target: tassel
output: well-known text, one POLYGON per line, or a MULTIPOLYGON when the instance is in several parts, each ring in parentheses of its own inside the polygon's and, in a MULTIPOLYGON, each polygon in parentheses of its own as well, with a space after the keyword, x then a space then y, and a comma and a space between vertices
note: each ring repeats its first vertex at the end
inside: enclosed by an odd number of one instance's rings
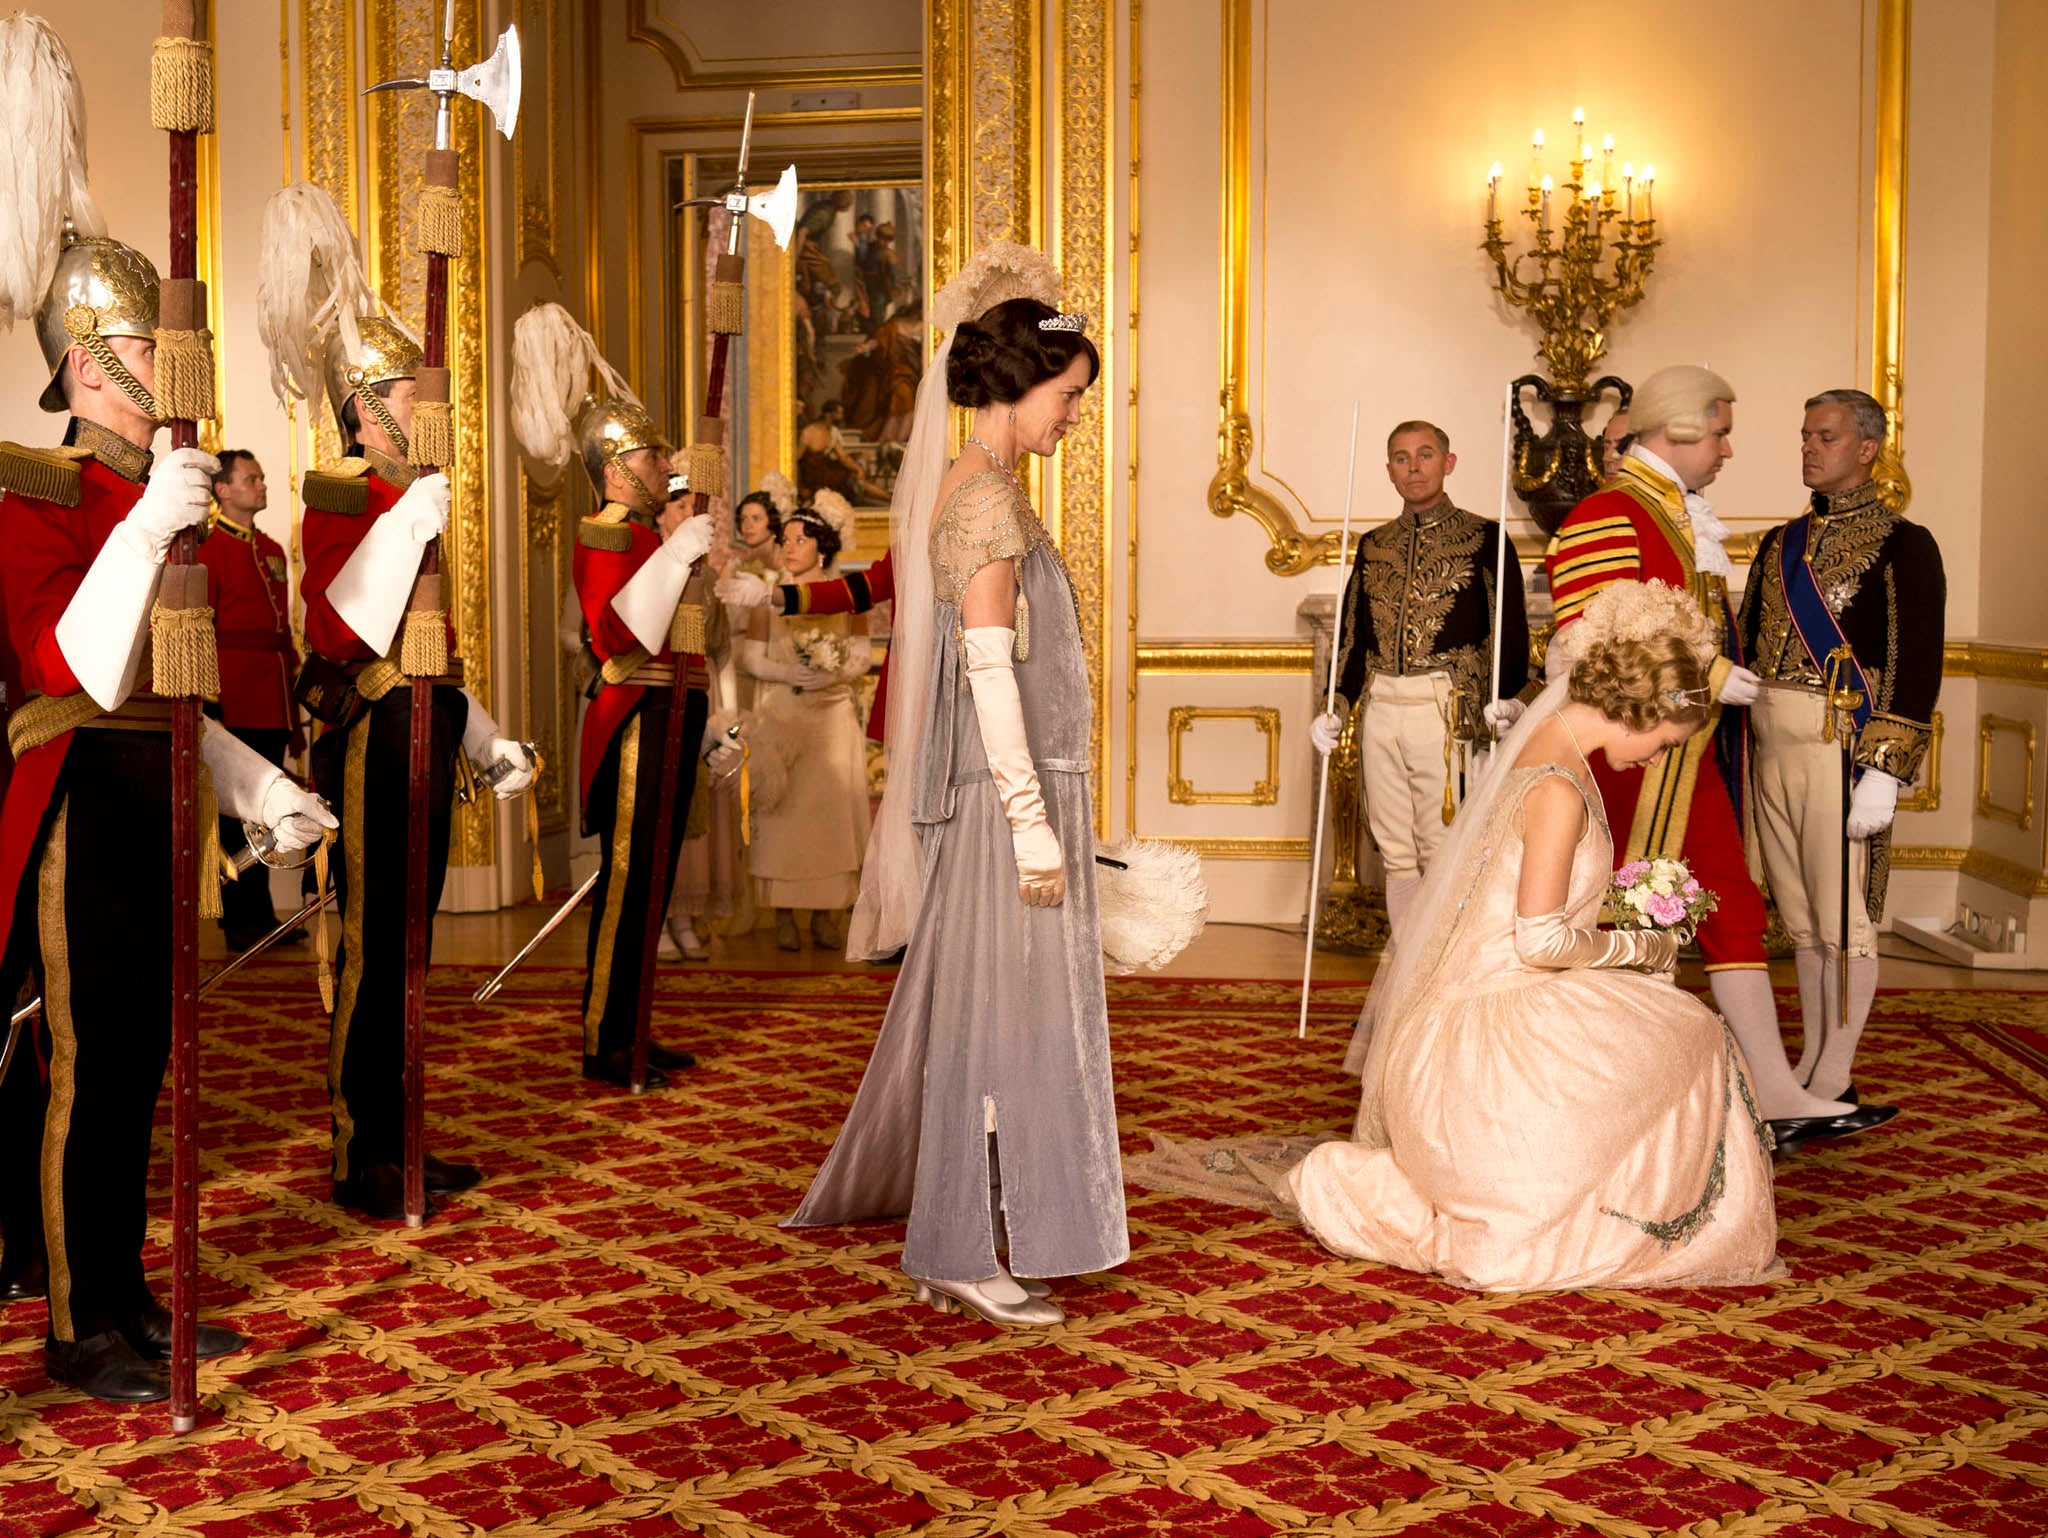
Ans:
POLYGON ((679 605, 672 616, 668 636, 668 648, 680 656, 703 656, 706 651, 706 621, 704 608, 700 604, 684 603, 679 605))
POLYGON ((156 333, 156 377, 154 393, 161 413, 167 419, 198 421, 217 418, 213 340, 211 331, 159 329, 156 333))
POLYGON ((150 105, 152 127, 167 132, 213 133, 215 129, 213 45, 198 38, 166 36, 155 39, 151 60, 150 105))
POLYGON ((406 613, 399 660, 400 671, 409 678, 435 677, 447 674, 449 664, 444 611, 435 609, 409 609, 406 613))
POLYGON ((213 610, 205 604, 205 567, 193 565, 165 567, 151 617, 152 692, 168 698, 219 698, 220 687, 213 610))
POLYGON ((545 900, 545 881, 540 849, 540 835, 537 796, 530 793, 524 798, 526 811, 526 828, 531 857, 531 883, 536 903, 545 900))
POLYGON ((688 484, 690 492, 714 498, 723 498, 727 493, 727 480, 725 450, 723 444, 691 444, 686 451, 688 484))
MULTIPOLYGON (((198 764, 195 784, 197 805, 195 812, 200 843, 196 864, 198 873, 198 912, 202 919, 220 919, 224 913, 219 870, 225 859, 219 842, 219 812, 209 768, 202 757, 198 764)), ((232 874, 232 862, 226 862, 232 874)))
POLYGON ((441 468, 452 464, 454 459, 454 435, 451 408, 449 402, 419 400, 415 402, 407 457, 414 466, 441 468))
POLYGON ((331 1015, 335 1006, 334 981, 327 937, 327 919, 328 905, 324 900, 330 890, 330 851, 336 835, 334 830, 328 828, 315 848, 316 896, 323 900, 315 913, 319 992, 326 1012, 331 1015))
POLYGON ((740 834, 743 847, 750 846, 752 837, 750 768, 751 748, 743 739, 740 744, 742 756, 738 785, 740 834))
POLYGON ((708 289, 707 324, 713 334, 736 335, 744 330, 744 288, 738 282, 713 282, 708 289))
POLYGON ((421 187, 417 208, 416 248, 423 254, 439 254, 454 260, 463 256, 463 235, 459 194, 455 188, 430 184, 421 187))

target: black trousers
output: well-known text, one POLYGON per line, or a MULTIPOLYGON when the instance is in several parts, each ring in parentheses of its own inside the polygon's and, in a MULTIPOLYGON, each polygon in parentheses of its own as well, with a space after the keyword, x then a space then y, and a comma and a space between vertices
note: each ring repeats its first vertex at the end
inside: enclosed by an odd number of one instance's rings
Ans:
POLYGON ((121 1326, 150 1302, 142 1264, 152 1122, 170 1051, 172 985, 169 733, 84 729, 75 733, 23 887, 31 889, 44 973, 45 1020, 49 1039, 49 1095, 41 1154, 43 1222, 49 1259, 51 1335, 74 1342, 121 1326))
MULTIPOLYGON (((409 805, 410 688, 401 686, 366 708, 345 732, 325 732, 313 748, 314 783, 341 821, 341 858, 335 868, 342 927, 328 1067, 332 1130, 332 1173, 338 1182, 377 1164, 400 1162, 403 1151, 405 924, 409 805)), ((455 763, 467 717, 467 704, 458 688, 434 686, 428 829, 428 946, 431 953, 432 919, 445 879, 452 816, 455 763)))
MULTIPOLYGON (((270 894, 268 868, 258 864, 243 873, 239 880, 225 883, 222 889, 223 914, 219 922, 225 935, 244 941, 260 938, 275 928, 277 921, 270 894)), ((234 734, 268 761, 282 767, 290 745, 291 733, 286 729, 236 729, 234 734)), ((240 819, 223 815, 220 819, 221 849, 231 858, 241 852, 246 843, 240 819)))
MULTIPOLYGON (((48 1093, 44 1065, 49 1058, 48 1034, 42 1015, 22 1022, 13 1059, 0 1082, 0 1255, 18 1267, 44 1250, 39 1171, 48 1093)), ((9 1014, 40 991, 36 867, 33 856, 19 888, 6 956, 0 960, 0 1008, 9 1014)), ((0 1047, 7 1041, 7 1027, 0 1023, 0 1047)))
POLYGON ((614 735, 593 778, 584 811, 584 826, 600 839, 600 875, 592 895, 583 1008, 585 1055, 631 1049, 637 1018, 641 972, 650 902, 665 914, 673 889, 691 802, 708 709, 706 693, 686 689, 669 847, 657 857, 654 847, 664 745, 675 691, 651 688, 644 692, 640 705, 614 735))

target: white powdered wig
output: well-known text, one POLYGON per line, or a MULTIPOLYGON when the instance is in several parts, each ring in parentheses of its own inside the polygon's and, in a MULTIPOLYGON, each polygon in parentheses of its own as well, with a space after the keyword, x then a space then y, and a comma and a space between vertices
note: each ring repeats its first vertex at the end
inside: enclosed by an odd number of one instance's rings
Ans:
POLYGON ((338 346, 343 359, 356 359, 360 349, 359 318, 386 312, 371 290, 355 237, 331 193, 302 179, 277 190, 265 205, 260 228, 257 279, 257 326, 271 357, 271 385, 280 403, 319 398, 325 389, 324 368, 327 353, 338 346))
POLYGON ((19 12, 0 20, 0 145, 0 208, 8 216, 0 222, 0 332, 33 315, 49 287, 62 248, 66 218, 80 236, 104 236, 107 228, 87 188, 85 102, 70 56, 55 31, 39 16, 19 12))
POLYGON ((1101 855, 1128 867, 1122 871, 1099 863, 1096 869, 1101 937, 1106 972, 1124 976, 1141 968, 1158 970, 1183 951, 1204 929, 1210 900, 1200 858, 1192 849, 1168 841, 1128 838, 1121 843, 1100 848, 1101 855))
POLYGON ((594 368, 604 383, 607 397, 638 401, 624 379, 602 355, 595 341, 561 305, 549 302, 536 305, 515 321, 512 346, 511 415, 515 436, 528 458, 556 468, 566 464, 581 449, 576 422, 585 401, 592 396, 591 373, 594 368))

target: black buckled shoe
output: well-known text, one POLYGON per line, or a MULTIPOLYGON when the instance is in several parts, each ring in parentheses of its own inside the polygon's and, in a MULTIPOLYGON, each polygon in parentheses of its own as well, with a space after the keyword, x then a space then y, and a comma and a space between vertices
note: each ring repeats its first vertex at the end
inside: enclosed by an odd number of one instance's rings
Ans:
MULTIPOLYGON (((405 1218, 403 1171, 397 1163, 384 1163, 370 1166, 333 1185, 333 1199, 336 1204, 376 1220, 395 1220, 405 1218)), ((425 1206, 429 1214, 435 1209, 430 1197, 425 1206)))
MULTIPOLYGON (((585 1079, 609 1084, 621 1088, 631 1089, 632 1052, 629 1048, 595 1055, 585 1054, 583 1058, 582 1075, 585 1079)), ((665 1086, 668 1081, 666 1072, 654 1064, 651 1053, 644 1088, 651 1090, 665 1086)))
POLYGON ((47 1296, 47 1263, 45 1254, 39 1249, 25 1255, 18 1264, 11 1253, 0 1260, 0 1305, 47 1296))
POLYGON ((1886 1105, 1858 1105, 1855 1110, 1838 1116, 1777 1119, 1770 1122, 1778 1157, 1784 1157, 1813 1142, 1848 1136, 1880 1126, 1898 1114, 1898 1107, 1886 1105))
POLYGON ((650 1040, 648 1058, 650 1068, 657 1068, 670 1073, 683 1071, 695 1067, 697 1060, 688 1052, 668 1047, 657 1041, 650 1040))
MULTIPOLYGON (((146 1362, 166 1361, 170 1353, 172 1322, 169 1310, 153 1300, 133 1322, 123 1327, 120 1332, 136 1355, 146 1362)), ((202 1322, 196 1325, 197 1357, 209 1360, 244 1349, 247 1339, 234 1329, 202 1322)))
POLYGON ((52 1380, 71 1385, 99 1402, 113 1404, 155 1403, 169 1397, 169 1384, 165 1374, 140 1356, 119 1331, 109 1330, 74 1343, 45 1338, 46 1367, 52 1380))
POLYGON ((476 1187, 482 1180, 482 1172, 477 1165, 446 1161, 430 1153, 423 1154, 423 1172, 425 1189, 430 1196, 444 1196, 456 1194, 476 1187))

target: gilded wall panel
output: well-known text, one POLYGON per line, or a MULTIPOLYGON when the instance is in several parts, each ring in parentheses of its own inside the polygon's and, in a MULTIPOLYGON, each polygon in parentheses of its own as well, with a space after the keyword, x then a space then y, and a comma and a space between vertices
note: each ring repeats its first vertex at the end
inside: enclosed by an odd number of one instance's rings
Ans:
POLYGON ((559 0, 518 0, 518 24, 523 42, 524 94, 522 112, 530 131, 516 134, 513 142, 518 203, 518 259, 521 265, 534 261, 545 265, 559 279, 562 275, 559 235, 563 188, 562 156, 567 148, 557 126, 560 121, 561 66, 570 56, 559 0))

